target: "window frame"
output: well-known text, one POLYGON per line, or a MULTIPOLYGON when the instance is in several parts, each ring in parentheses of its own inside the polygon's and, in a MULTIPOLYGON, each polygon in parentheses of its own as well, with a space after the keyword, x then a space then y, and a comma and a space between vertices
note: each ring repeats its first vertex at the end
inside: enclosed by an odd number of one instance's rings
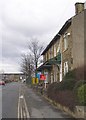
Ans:
POLYGON ((65 62, 64 63, 64 74, 65 76, 67 72, 68 74, 68 61, 67 61, 65 62))
POLYGON ((67 33, 65 33, 63 39, 64 37, 64 51, 67 50, 68 46, 68 40, 67 33))

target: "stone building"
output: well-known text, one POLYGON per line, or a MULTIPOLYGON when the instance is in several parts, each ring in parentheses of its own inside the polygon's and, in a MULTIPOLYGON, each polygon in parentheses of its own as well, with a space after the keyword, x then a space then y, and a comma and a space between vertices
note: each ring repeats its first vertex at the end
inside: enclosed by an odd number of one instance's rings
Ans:
MULTIPOLYGON (((71 70, 76 69, 85 65, 85 51, 86 47, 85 45, 86 41, 85 37, 86 33, 85 34, 86 23, 86 19, 85 21, 86 15, 86 10, 84 4, 85 3, 76 3, 75 6, 75 16, 72 17, 68 20, 65 23, 60 30, 52 40, 46 48, 42 53, 44 62, 38 69, 38 71, 40 71, 46 75, 47 82, 51 83, 54 82, 58 82, 62 81, 63 78, 67 72, 71 70)), ((82 70, 82 79, 84 79, 84 70, 82 70)))
MULTIPOLYGON (((76 11, 76 15, 74 16, 66 22, 62 28, 59 32, 60 36, 61 34, 62 48, 62 70, 63 76, 70 70, 80 68, 78 67, 86 66, 85 65, 85 46, 86 48, 85 44, 86 40, 85 37, 86 32, 85 29, 86 23, 85 19, 86 15, 86 9, 84 9, 84 4, 82 3, 76 3, 75 5, 76 11)), ((84 70, 83 70, 82 70, 83 74, 82 79, 84 79, 84 70)), ((83 69, 85 68, 83 67, 83 69)))
POLYGON ((20 80, 25 78, 25 75, 22 73, 2 73, 4 74, 0 74, 1 78, 1 80, 5 81, 6 82, 16 81, 14 82, 19 81, 20 81, 20 80))

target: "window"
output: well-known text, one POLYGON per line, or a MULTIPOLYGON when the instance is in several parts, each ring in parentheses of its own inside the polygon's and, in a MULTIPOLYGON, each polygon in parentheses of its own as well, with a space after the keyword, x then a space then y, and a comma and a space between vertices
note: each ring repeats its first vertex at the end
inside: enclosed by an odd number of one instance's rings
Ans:
POLYGON ((60 51, 60 42, 57 49, 57 53, 61 52, 60 51))
POLYGON ((47 50, 47 61, 49 59, 49 55, 47 50))
POLYGON ((45 63, 46 59, 46 55, 43 55, 43 60, 45 63))
POLYGON ((53 56, 53 47, 51 47, 50 50, 50 60, 53 56))
POLYGON ((64 49, 65 51, 68 47, 68 43, 67 34, 65 34, 64 37, 64 49))
POLYGON ((47 53, 45 54, 46 56, 46 62, 47 60, 47 53))
POLYGON ((73 58, 71 58, 71 64, 73 64, 73 58))
POLYGON ((64 76, 68 71, 68 62, 64 62, 64 76))
POLYGON ((56 56, 56 44, 54 44, 54 56, 56 56))

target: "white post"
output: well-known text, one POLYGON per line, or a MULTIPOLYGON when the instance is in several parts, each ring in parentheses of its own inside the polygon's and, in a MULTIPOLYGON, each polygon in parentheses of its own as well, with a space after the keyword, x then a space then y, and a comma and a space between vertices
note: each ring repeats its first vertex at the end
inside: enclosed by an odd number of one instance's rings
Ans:
POLYGON ((61 59, 60 72, 60 83, 62 80, 62 35, 58 34, 60 37, 60 47, 61 55, 61 59))

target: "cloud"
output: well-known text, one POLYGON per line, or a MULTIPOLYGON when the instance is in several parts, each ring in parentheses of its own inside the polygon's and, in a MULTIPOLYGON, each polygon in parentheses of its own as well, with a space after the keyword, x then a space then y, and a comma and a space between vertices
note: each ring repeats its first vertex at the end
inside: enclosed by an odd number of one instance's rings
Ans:
MULTIPOLYGON (((19 67, 17 67, 19 63, 21 60, 21 54, 28 51, 28 49, 27 45, 29 41, 30 40, 34 37, 38 39, 40 42, 44 42, 45 40, 45 46, 47 46, 47 45, 52 39, 59 30, 66 20, 70 18, 70 17, 74 15, 74 4, 77 0, 65 0, 66 1, 61 0, 57 1, 59 0, 1 0, 0 3, 0 40, 1 38, 0 45, 0 51, 2 56, 4 69, 6 69, 6 71, 13 71, 13 67, 15 72, 17 70, 18 72, 19 67), (11 70, 11 66, 13 66, 12 68, 11 70)), ((78 0, 83 2, 85 0, 78 0)))
POLYGON ((55 29, 55 27, 59 27, 58 26, 59 19, 61 23, 61 21, 59 16, 62 15, 63 15, 64 11, 68 6, 70 2, 66 1, 65 4, 66 4, 65 7, 62 3, 62 1, 59 1, 55 0, 55 2, 53 2, 53 0, 49 1, 51 0, 44 1, 40 0, 27 0, 29 1, 25 0, 7 0, 10 2, 7 2, 4 0, 6 3, 4 6, 2 18, 4 23, 7 27, 9 29, 17 31, 29 36, 38 34, 46 34, 46 32, 51 30, 52 29, 50 28, 55 29), (64 10, 62 12, 61 8, 62 9, 64 10), (62 8, 61 7, 62 4, 62 8))
POLYGON ((7 73, 12 72, 10 73, 14 72, 12 73, 16 72, 14 73, 19 72, 20 68, 18 64, 13 64, 9 63, 11 64, 5 63, 1 65, 0 64, 0 69, 1 67, 0 72, 2 71, 7 73), (9 72, 9 70, 10 70, 10 71, 9 72))

